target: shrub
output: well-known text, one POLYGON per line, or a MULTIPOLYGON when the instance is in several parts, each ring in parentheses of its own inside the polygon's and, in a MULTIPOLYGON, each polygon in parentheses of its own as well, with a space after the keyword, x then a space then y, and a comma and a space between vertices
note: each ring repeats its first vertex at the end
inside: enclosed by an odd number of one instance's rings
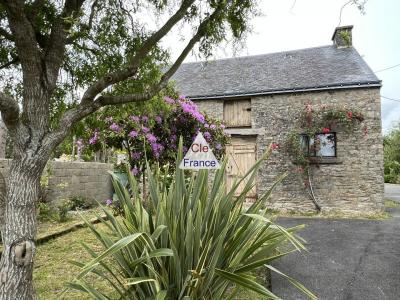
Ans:
MULTIPOLYGON (((109 220, 103 222, 108 230, 103 231, 86 221, 88 225, 105 249, 100 255, 84 244, 93 259, 88 263, 74 262, 82 271, 68 286, 90 294, 94 299, 109 299, 105 292, 95 288, 84 277, 91 272, 109 282, 114 291, 113 298, 117 296, 121 299, 227 299, 235 294, 238 287, 252 290, 271 299, 278 299, 271 291, 256 282, 253 272, 264 266, 283 275, 269 263, 291 252, 304 249, 301 239, 294 234, 303 226, 286 229, 274 223, 261 208, 268 199, 273 189, 286 176, 281 176, 269 191, 263 195, 246 210, 243 206, 246 195, 252 188, 259 168, 271 151, 270 147, 268 152, 257 162, 245 176, 234 184, 231 190, 226 191, 225 175, 226 159, 215 175, 212 186, 208 184, 209 174, 207 170, 188 174, 177 168, 172 183, 167 186, 165 177, 159 174, 159 170, 152 172, 147 168, 149 184, 149 205, 144 206, 140 198, 135 178, 128 171, 131 194, 117 179, 113 180, 114 187, 124 209, 124 216, 114 217, 108 208, 103 208, 109 220), (244 190, 235 198, 235 192, 241 184, 244 190)), ((302 285, 287 276, 288 280, 314 300, 316 297, 302 285)), ((182 158, 182 151, 178 151, 178 165, 182 158)))
POLYGON ((52 217, 53 212, 51 208, 48 204, 43 202, 39 202, 38 205, 38 217, 39 221, 46 221, 51 219, 52 217))
POLYGON ((88 209, 94 207, 97 203, 93 200, 85 197, 79 196, 74 196, 70 198, 71 205, 70 209, 72 210, 81 209, 88 209))
POLYGON ((133 174, 138 177, 143 173, 146 165, 146 161, 152 165, 157 163, 161 166, 170 165, 169 170, 173 173, 174 162, 178 146, 180 136, 182 136, 185 142, 183 146, 184 152, 186 152, 199 132, 202 132, 217 158, 221 158, 225 151, 225 147, 229 140, 228 135, 224 131, 225 126, 218 120, 214 119, 199 111, 197 105, 188 99, 181 97, 178 99, 173 99, 169 97, 165 97, 164 103, 160 104, 160 108, 155 108, 153 112, 140 115, 106 116, 97 120, 96 127, 91 130, 91 136, 88 142, 89 146, 92 150, 99 150, 106 146, 110 148, 122 150, 127 156, 133 174))
POLYGON ((398 126, 392 130, 389 134, 384 137, 384 166, 385 182, 390 183, 400 183, 400 130, 398 126))
POLYGON ((68 213, 73 205, 73 204, 70 199, 66 199, 64 200, 63 200, 58 204, 56 209, 57 213, 57 220, 60 222, 66 222, 68 219, 68 213))

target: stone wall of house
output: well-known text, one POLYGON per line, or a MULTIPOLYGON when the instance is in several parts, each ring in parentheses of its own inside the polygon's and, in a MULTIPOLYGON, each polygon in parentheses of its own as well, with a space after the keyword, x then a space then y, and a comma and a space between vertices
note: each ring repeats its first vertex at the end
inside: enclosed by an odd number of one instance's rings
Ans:
MULTIPOLYGON (((44 171, 44 176, 49 176, 47 192, 47 200, 54 204, 61 200, 76 196, 80 196, 90 200, 104 201, 112 196, 112 186, 110 176, 107 171, 112 170, 113 166, 112 164, 89 162, 59 162, 51 161, 48 165, 48 171, 44 171)), ((10 160, 0 159, 0 171, 7 180, 10 160)))
MULTIPOLYGON (((256 97, 252 98, 252 129, 257 131, 257 144, 258 156, 262 155, 272 140, 284 146, 288 132, 298 127, 298 117, 308 102, 314 105, 325 104, 337 106, 344 105, 358 109, 366 116, 360 128, 350 134, 337 130, 337 156, 336 163, 315 165, 311 168, 315 195, 323 211, 334 211, 367 213, 383 209, 383 150, 381 128, 380 97, 379 89, 375 88, 359 89, 273 95, 256 97), (364 134, 364 126, 368 129, 368 134, 364 134)), ((277 188, 273 194, 268 205, 274 209, 292 211, 312 211, 316 209, 305 188, 302 176, 294 172, 296 167, 282 147, 279 151, 275 151, 270 160, 263 165, 258 175, 258 194, 265 192, 279 175, 285 172, 289 172, 288 177, 277 188)), ((214 111, 215 116, 222 118, 223 101, 205 100, 197 102, 201 110, 203 108, 210 114, 214 111)), ((241 135, 247 132, 242 130, 241 135)))
POLYGON ((222 100, 218 100, 208 99, 210 100, 194 101, 198 106, 199 110, 207 113, 210 117, 217 118, 222 120, 223 118, 223 105, 224 101, 222 100))

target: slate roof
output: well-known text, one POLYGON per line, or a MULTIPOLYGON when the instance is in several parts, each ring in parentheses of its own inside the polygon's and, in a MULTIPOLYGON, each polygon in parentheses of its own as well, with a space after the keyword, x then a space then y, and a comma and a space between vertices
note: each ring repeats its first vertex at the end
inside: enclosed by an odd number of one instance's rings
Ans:
POLYGON ((332 45, 270 54, 232 58, 203 62, 182 64, 173 78, 182 94, 193 99, 219 98, 252 95, 259 95, 275 93, 285 93, 314 90, 320 90, 344 88, 352 88, 368 86, 381 86, 381 82, 354 48, 338 48, 332 45))

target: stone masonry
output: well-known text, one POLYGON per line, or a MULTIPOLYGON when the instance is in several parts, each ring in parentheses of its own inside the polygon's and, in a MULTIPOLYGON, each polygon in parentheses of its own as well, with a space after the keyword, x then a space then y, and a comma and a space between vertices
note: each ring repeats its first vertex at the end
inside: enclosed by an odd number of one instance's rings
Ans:
MULTIPOLYGON (((337 129, 337 156, 335 163, 314 165, 311 167, 315 195, 323 211, 369 213, 381 210, 383 206, 383 150, 381 130, 380 101, 379 88, 358 88, 338 90, 293 93, 259 96, 251 98, 251 112, 252 124, 251 128, 233 129, 227 131, 232 134, 242 134, 257 135, 258 157, 265 151, 269 144, 274 141, 284 146, 287 134, 298 127, 298 116, 303 111, 305 104, 309 102, 315 105, 325 104, 336 106, 344 105, 357 109, 363 113, 365 117, 360 129, 349 134, 337 129), (363 130, 364 125, 368 131, 366 135, 363 130)), ((279 151, 275 151, 270 159, 262 167, 258 175, 257 191, 259 195, 266 191, 280 174, 289 172, 288 176, 280 186, 274 192, 268 204, 270 208, 286 211, 311 211, 316 210, 308 194, 300 175, 292 171, 296 168, 282 146, 279 151)), ((223 119, 223 100, 213 100, 195 100, 199 108, 214 117, 223 119)))
MULTIPOLYGON (((103 202, 112 196, 112 186, 110 176, 107 171, 112 170, 113 166, 112 164, 89 162, 58 162, 52 161, 49 163, 48 174, 50 174, 48 186, 47 200, 53 204, 63 199, 67 199, 76 196, 80 196, 90 200, 95 200, 103 202)), ((0 161, 0 171, 7 180, 10 160, 2 159, 0 161)))

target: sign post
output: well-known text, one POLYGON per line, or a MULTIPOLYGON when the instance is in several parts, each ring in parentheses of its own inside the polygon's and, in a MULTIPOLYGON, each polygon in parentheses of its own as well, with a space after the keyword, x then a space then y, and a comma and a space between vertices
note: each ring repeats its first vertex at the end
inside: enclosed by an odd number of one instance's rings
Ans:
POLYGON ((219 169, 220 165, 218 161, 214 155, 209 145, 203 136, 201 132, 199 132, 179 166, 180 169, 191 169, 195 170, 204 169, 219 169))

